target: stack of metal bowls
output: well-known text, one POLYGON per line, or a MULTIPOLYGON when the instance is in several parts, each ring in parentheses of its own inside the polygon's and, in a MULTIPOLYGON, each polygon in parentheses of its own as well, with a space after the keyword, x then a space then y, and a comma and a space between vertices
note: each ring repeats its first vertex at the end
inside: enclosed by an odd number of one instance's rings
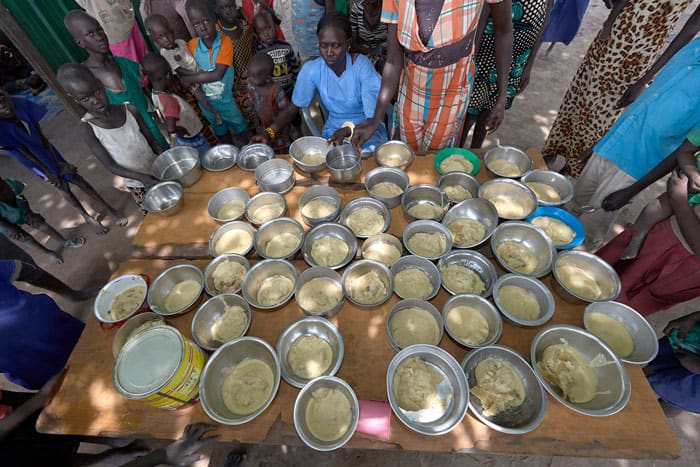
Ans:
POLYGON ((344 144, 333 148, 326 154, 326 165, 328 168, 331 180, 338 182, 349 182, 354 180, 360 173, 362 168, 362 164, 360 155, 351 144, 344 144))
POLYGON ((273 192, 283 194, 288 192, 294 187, 295 179, 293 166, 288 162, 282 159, 271 159, 260 164, 255 170, 255 175, 257 184, 262 191, 273 192))
POLYGON ((162 182, 155 185, 148 190, 144 196, 143 203, 143 208, 148 212, 167 217, 177 214, 182 208, 184 204, 183 191, 182 186, 177 182, 171 181, 169 182, 162 182))
POLYGON ((202 165, 206 170, 215 172, 227 170, 235 166, 236 164, 239 151, 239 148, 233 145, 225 144, 221 144, 210 148, 203 154, 201 159, 202 165))
POLYGON ((185 146, 179 146, 167 150, 160 154, 153 163, 152 172, 155 177, 162 181, 177 181, 184 187, 188 187, 195 183, 201 177, 202 171, 198 152, 193 148, 185 146))

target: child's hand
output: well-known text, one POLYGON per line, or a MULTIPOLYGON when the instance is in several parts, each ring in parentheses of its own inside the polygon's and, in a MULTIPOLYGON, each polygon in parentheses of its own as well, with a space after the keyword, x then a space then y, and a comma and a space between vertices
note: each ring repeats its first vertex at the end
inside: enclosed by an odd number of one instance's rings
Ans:
POLYGON ((250 144, 257 143, 261 143, 269 145, 271 142, 269 135, 266 133, 260 133, 253 136, 250 141, 250 144))
POLYGON ((223 120, 221 115, 218 111, 214 113, 217 125, 221 125, 223 124, 223 120))
POLYGON ((686 200, 688 193, 688 177, 682 172, 674 170, 669 178, 667 182, 667 189, 669 196, 673 199, 686 200))

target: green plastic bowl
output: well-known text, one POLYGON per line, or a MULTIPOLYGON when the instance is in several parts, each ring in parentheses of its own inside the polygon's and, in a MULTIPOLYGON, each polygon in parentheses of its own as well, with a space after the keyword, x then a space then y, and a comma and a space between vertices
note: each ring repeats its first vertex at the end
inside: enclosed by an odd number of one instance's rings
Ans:
POLYGON ((462 148, 446 148, 439 151, 434 158, 434 167, 439 174, 444 175, 440 167, 441 162, 447 158, 454 155, 463 157, 472 163, 473 168, 469 175, 475 176, 479 171, 481 167, 481 162, 477 155, 470 151, 462 148))

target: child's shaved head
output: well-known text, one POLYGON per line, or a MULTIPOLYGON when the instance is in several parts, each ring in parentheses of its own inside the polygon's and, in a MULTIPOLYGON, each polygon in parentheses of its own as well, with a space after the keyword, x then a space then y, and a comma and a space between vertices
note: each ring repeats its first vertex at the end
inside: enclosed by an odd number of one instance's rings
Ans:
POLYGON ((171 29, 169 23, 165 17, 159 14, 151 14, 145 19, 144 24, 149 31, 155 27, 166 29, 171 29))
POLYGON ((89 52, 103 53, 109 53, 109 43, 105 33, 99 22, 82 10, 71 10, 64 16, 64 24, 78 46, 85 49, 89 52))
POLYGON ((96 82, 103 86, 85 65, 77 63, 67 63, 62 65, 57 72, 57 79, 59 83, 66 91, 70 93, 70 89, 76 84, 91 83, 96 82))
POLYGON ((250 59, 249 64, 249 68, 250 72, 262 76, 271 76, 273 72, 274 67, 274 63, 271 57, 267 53, 263 52, 259 52, 250 59))

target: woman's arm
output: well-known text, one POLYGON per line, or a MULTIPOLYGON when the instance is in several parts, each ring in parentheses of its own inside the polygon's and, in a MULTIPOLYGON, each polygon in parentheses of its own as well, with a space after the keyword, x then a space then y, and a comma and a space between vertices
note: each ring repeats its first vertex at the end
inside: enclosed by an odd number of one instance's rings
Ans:
POLYGON ((507 90, 510 71, 510 66, 512 61, 513 39, 512 10, 512 0, 505 0, 499 3, 488 4, 493 22, 494 30, 495 54, 497 77, 498 96, 496 102, 490 112, 487 120, 486 127, 489 134, 497 129, 503 121, 507 99, 507 90))
POLYGON ((155 138, 151 131, 145 123, 137 108, 131 105, 127 105, 126 107, 129 112, 133 115, 136 120, 140 130, 142 134, 143 134, 152 150, 157 154, 160 154, 163 150, 163 149, 155 138))
POLYGON ((677 218, 680 229, 683 236, 695 256, 700 258, 700 220, 695 211, 700 211, 697 207, 691 208, 688 202, 688 179, 685 174, 679 171, 674 171, 671 175, 667 183, 667 190, 669 194, 670 203, 677 218))
MULTIPOLYGON (((622 11, 629 0, 613 0, 614 4, 598 35, 597 40, 605 40, 609 39, 611 32, 612 26, 618 16, 622 11)), ((609 1, 606 1, 606 5, 608 5, 609 1)))

